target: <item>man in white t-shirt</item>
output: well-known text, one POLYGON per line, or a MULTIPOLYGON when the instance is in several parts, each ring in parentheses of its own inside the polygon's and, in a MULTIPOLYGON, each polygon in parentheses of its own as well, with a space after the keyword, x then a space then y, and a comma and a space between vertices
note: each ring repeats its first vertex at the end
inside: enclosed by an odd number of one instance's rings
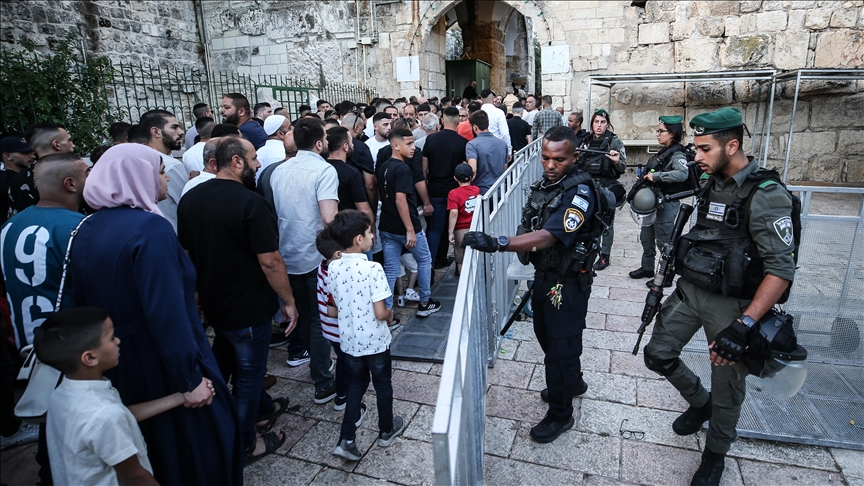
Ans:
POLYGON ((160 152, 165 166, 165 171, 170 177, 168 185, 168 197, 157 205, 165 218, 170 222, 176 234, 177 228, 177 208, 184 186, 189 180, 189 176, 183 163, 171 156, 172 150, 179 150, 183 139, 184 131, 173 114, 164 110, 153 110, 144 114, 139 121, 139 125, 142 132, 146 132, 148 136, 148 146, 160 152))
POLYGON ((183 163, 190 177, 196 177, 204 168, 204 163, 203 152, 205 143, 210 139, 215 122, 211 117, 203 117, 196 120, 195 127, 201 140, 184 153, 182 157, 183 163))
POLYGON ((523 120, 530 125, 533 125, 534 118, 538 112, 538 106, 537 99, 533 94, 526 96, 525 109, 522 115, 523 120))
POLYGON ((290 120, 283 116, 279 115, 270 115, 264 121, 263 129, 268 136, 265 145, 257 150, 257 157, 261 167, 256 173, 256 183, 259 175, 268 165, 285 160, 286 154, 284 146, 284 139, 286 134, 291 132, 292 129, 290 120))
POLYGON ((392 118, 388 113, 376 113, 373 118, 374 136, 368 139, 365 143, 369 147, 373 162, 377 160, 378 151, 389 144, 389 136, 391 128, 392 118))
POLYGON ((489 89, 484 89, 481 93, 482 105, 481 110, 487 113, 489 120, 489 132, 499 139, 504 141, 507 147, 508 153, 512 152, 512 145, 508 126, 505 113, 494 105, 495 93, 489 89))

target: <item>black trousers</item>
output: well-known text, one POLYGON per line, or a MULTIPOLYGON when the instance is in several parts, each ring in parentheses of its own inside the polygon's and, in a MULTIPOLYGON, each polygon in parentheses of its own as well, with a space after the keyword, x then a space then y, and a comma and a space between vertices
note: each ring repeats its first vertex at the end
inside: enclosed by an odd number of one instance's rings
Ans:
POLYGON ((565 420, 573 415, 572 399, 582 379, 580 358, 582 353, 582 334, 586 324, 587 305, 591 290, 590 286, 584 290, 580 290, 578 282, 566 282, 561 289, 562 300, 560 306, 553 305, 548 294, 558 282, 543 279, 537 274, 534 281, 532 300, 534 331, 539 343, 545 354, 544 360, 549 398, 549 406, 548 415, 558 420, 565 420))

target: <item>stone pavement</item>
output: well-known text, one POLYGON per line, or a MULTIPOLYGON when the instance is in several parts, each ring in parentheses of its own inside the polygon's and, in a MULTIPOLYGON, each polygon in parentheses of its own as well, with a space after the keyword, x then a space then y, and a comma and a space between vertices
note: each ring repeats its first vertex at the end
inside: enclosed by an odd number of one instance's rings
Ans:
MULTIPOLYGON (((538 444, 530 440, 528 430, 545 415, 545 407, 538 394, 544 386, 543 356, 529 322, 516 322, 504 343, 496 364, 488 373, 484 483, 495 485, 612 485, 617 484, 686 485, 698 466, 705 433, 685 438, 674 435, 670 423, 687 405, 664 379, 645 369, 641 356, 631 356, 646 290, 643 280, 631 280, 626 273, 639 265, 638 231, 625 209, 618 213, 611 266, 599 274, 593 289, 584 339, 583 369, 590 388, 582 398, 576 398, 576 425, 551 444, 538 444), (625 429, 645 432, 642 440, 621 438, 619 428, 626 418, 625 429)), ((313 405, 313 389, 307 366, 289 368, 284 364, 288 353, 282 348, 271 349, 269 370, 281 378, 269 392, 275 397, 286 396, 300 409, 282 416, 278 424, 289 437, 277 453, 245 469, 247 485, 363 484, 434 484, 431 429, 441 370, 440 364, 400 361, 393 362, 394 411, 406 420, 405 432, 388 448, 377 447, 377 416, 374 391, 370 390, 364 400, 370 410, 356 437, 364 458, 355 464, 330 455, 338 438, 342 412, 333 411, 332 404, 313 405)), ((864 452, 740 438, 729 453, 723 485, 837 485, 864 486, 864 452)), ((0 482, 11 485, 35 484, 35 445, 1 452, 0 482)), ((405 323, 417 304, 396 311, 405 323)))

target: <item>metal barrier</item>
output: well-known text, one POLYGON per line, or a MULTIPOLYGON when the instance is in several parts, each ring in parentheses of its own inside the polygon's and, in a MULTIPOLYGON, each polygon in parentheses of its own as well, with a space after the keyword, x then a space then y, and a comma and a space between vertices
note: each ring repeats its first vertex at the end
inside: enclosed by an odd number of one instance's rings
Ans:
MULTIPOLYGON (((483 476, 483 462, 487 366, 494 366, 500 340, 498 333, 506 321, 516 288, 516 282, 507 279, 507 268, 516 255, 511 253, 487 254, 466 247, 461 275, 457 289, 438 395, 432 432, 436 484, 481 484, 483 476)), ((541 140, 536 140, 514 155, 513 163, 486 193, 475 211, 471 226, 471 231, 484 231, 497 236, 515 234, 531 183, 539 178, 542 172, 540 161, 541 140)))

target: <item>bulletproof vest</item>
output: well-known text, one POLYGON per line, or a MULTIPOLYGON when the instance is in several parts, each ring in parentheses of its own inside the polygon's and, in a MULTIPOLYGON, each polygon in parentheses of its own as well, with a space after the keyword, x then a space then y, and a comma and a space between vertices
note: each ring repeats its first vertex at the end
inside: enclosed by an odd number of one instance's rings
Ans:
MULTIPOLYGON (((589 174, 594 178, 613 179, 617 179, 621 176, 615 169, 611 160, 604 155, 585 153, 580 155, 578 162, 579 172, 589 174)), ((608 151, 614 134, 607 130, 601 138, 597 139, 590 133, 585 137, 579 147, 593 150, 608 151)))
MULTIPOLYGON (((644 168, 644 174, 653 171, 658 172, 670 172, 665 168, 671 158, 675 153, 684 151, 684 147, 680 144, 676 143, 668 147, 651 157, 644 168)), ((686 191, 690 188, 687 181, 667 183, 661 182, 648 182, 661 191, 664 195, 668 195, 686 191)))
MULTIPOLYGON (((689 233, 682 236, 676 249, 675 269, 685 280, 702 289, 735 298, 752 299, 764 277, 764 263, 749 232, 750 205, 754 192, 768 185, 764 180, 769 179, 776 181, 771 175, 777 172, 760 169, 749 175, 737 194, 715 192, 713 180, 708 182, 700 194, 697 206, 697 221, 689 233)), ((788 297, 789 288, 777 303, 784 303, 788 297)))

